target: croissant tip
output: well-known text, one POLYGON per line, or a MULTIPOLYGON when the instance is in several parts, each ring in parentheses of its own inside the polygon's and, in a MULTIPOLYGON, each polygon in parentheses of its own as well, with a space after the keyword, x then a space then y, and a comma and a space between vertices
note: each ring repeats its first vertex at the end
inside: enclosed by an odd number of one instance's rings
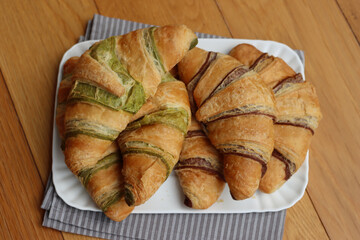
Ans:
POLYGON ((125 202, 126 202, 128 206, 133 206, 135 203, 134 195, 132 191, 126 187, 125 188, 125 202))
POLYGON ((192 203, 190 199, 185 195, 184 204, 189 207, 192 208, 192 203))
POLYGON ((233 200, 237 200, 234 196, 230 190, 230 194, 233 200))

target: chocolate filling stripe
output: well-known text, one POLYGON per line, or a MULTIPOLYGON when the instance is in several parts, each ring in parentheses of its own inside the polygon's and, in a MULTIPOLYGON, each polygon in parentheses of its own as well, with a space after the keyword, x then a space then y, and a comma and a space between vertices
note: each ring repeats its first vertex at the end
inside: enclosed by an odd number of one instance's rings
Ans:
POLYGON ((286 78, 282 80, 273 87, 273 92, 276 93, 282 88, 283 88, 285 84, 290 83, 300 83, 304 81, 302 77, 301 73, 298 73, 293 76, 286 78))
POLYGON ((274 157, 278 159, 284 163, 286 167, 285 166, 286 177, 285 175, 285 180, 287 180, 293 175, 296 170, 296 164, 282 155, 277 149, 274 149, 272 155, 274 157))
POLYGON ((218 92, 223 89, 224 89, 233 82, 237 80, 243 75, 249 71, 249 70, 244 68, 244 66, 238 66, 231 70, 219 83, 210 94, 200 105, 200 107, 204 104, 213 96, 218 92))
POLYGON ((244 157, 249 158, 260 163, 262 166, 262 173, 261 177, 263 177, 267 169, 267 164, 261 159, 255 157, 251 155, 241 153, 233 152, 229 152, 225 154, 229 154, 236 155, 244 157))
POLYGON ((273 122, 276 118, 275 116, 269 113, 263 112, 265 111, 255 110, 247 112, 240 108, 235 108, 237 109, 232 109, 221 113, 211 117, 205 120, 203 123, 207 124, 218 120, 245 115, 263 115, 272 118, 273 120, 273 122))
POLYGON ((186 168, 199 169, 207 172, 211 174, 215 174, 224 179, 222 173, 215 169, 205 158, 197 157, 195 158, 190 158, 182 160, 180 160, 177 164, 175 168, 175 170, 186 169, 186 168))
POLYGON ((190 138, 198 136, 206 136, 202 130, 195 130, 191 131, 188 131, 186 137, 186 138, 190 138))
POLYGON ((270 57, 267 53, 264 53, 260 55, 250 67, 249 69, 254 69, 260 62, 261 61, 266 59, 270 57))
POLYGON ((267 162, 260 154, 253 152, 249 152, 254 150, 250 150, 241 145, 238 145, 232 144, 229 146, 233 148, 227 148, 225 147, 218 149, 221 153, 225 154, 229 154, 236 155, 244 157, 249 158, 258 162, 262 165, 262 176, 264 175, 267 169, 267 162), (242 151, 247 151, 245 152, 242 151))
POLYGON ((277 122, 274 124, 281 125, 288 125, 296 127, 300 127, 304 128, 308 130, 311 130, 309 131, 313 134, 311 135, 314 135, 314 130, 310 127, 306 125, 299 124, 295 124, 290 122, 277 122))
POLYGON ((192 112, 195 113, 197 108, 194 100, 193 93, 193 92, 199 81, 212 62, 216 59, 217 55, 217 53, 213 52, 209 52, 205 61, 198 71, 193 77, 187 85, 188 95, 189 93, 189 99, 191 107, 192 112))

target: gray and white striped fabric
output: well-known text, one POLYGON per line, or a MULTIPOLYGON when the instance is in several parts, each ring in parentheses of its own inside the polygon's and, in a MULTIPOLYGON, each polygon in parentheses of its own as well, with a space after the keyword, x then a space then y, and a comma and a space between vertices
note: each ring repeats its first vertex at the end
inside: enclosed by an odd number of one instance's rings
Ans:
MULTIPOLYGON (((119 223, 113 221, 107 218, 102 212, 83 211, 69 206, 57 195, 52 180, 50 176, 45 192, 45 196, 41 206, 45 211, 43 222, 43 226, 48 227, 67 232, 108 239, 120 239, 124 240, 137 239, 184 239, 188 240, 197 239, 225 239, 282 239, 283 234, 286 211, 259 213, 235 214, 132 214, 126 219, 119 223)), ((89 21, 85 35, 80 38, 80 41, 102 39, 115 35, 120 35, 136 29, 151 26, 146 24, 106 17, 99 15, 94 15, 93 19, 89 21)), ((203 38, 222 38, 218 36, 201 33, 197 33, 198 37, 203 38)), ((303 61, 304 56, 302 51, 297 51, 303 61)))

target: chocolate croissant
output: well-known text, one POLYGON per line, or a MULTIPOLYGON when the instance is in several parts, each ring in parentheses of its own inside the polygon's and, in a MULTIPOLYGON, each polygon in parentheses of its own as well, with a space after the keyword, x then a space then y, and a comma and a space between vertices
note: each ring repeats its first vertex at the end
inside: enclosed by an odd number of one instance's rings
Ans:
POLYGON ((185 136, 189 127, 191 116, 189 102, 187 92, 183 82, 177 80, 172 81, 170 79, 160 84, 155 96, 151 98, 149 102, 144 105, 145 111, 140 110, 143 116, 128 125, 126 129, 119 135, 118 142, 123 157, 124 165, 122 172, 125 180, 125 197, 126 201, 129 206, 140 205, 149 199, 157 190, 168 177, 178 160, 185 136))
POLYGON ((175 167, 175 171, 178 177, 180 184, 185 195, 185 199, 184 204, 195 209, 204 209, 208 208, 215 203, 220 196, 224 188, 225 184, 223 173, 222 157, 218 152, 211 144, 201 128, 200 124, 193 118, 192 119, 191 124, 183 145, 179 161, 175 167))
MULTIPOLYGON (((80 181, 87 190, 94 201, 101 210, 111 219, 115 221, 121 221, 127 217, 132 212, 133 208, 127 205, 124 198, 124 180, 121 173, 122 167, 122 161, 119 149, 117 145, 114 141, 99 159, 94 166, 81 170, 77 176, 80 181)), ((65 128, 64 125, 64 113, 68 95, 71 89, 71 77, 79 58, 77 57, 72 57, 64 64, 63 71, 63 79, 60 84, 58 92, 58 103, 56 111, 56 122, 60 136, 63 141, 65 128)))
POLYGON ((202 125, 211 142, 224 157, 224 176, 229 186, 232 197, 237 200, 251 197, 259 187, 260 180, 265 171, 273 149, 274 139, 274 133, 273 120, 275 116, 274 98, 273 94, 256 72, 250 70, 234 58, 220 53, 209 52, 196 48, 187 54, 183 60, 178 64, 179 75, 187 86, 191 100, 196 104, 196 118, 202 125))
POLYGON ((167 79, 168 71, 181 60, 188 50, 194 46, 197 42, 195 34, 185 26, 174 26, 154 27, 134 31, 122 36, 111 37, 95 44, 81 56, 74 70, 72 78, 72 87, 67 100, 65 115, 65 161, 70 170, 77 176, 84 169, 92 168, 103 154, 124 129, 148 98, 154 95, 160 82, 167 79))
POLYGON ((305 159, 313 135, 322 117, 318 100, 314 86, 310 83, 303 80, 301 74, 297 74, 280 58, 263 53, 251 45, 247 44, 240 44, 231 50, 230 54, 246 65, 258 72, 272 89, 275 95, 276 105, 278 112, 275 125, 275 141, 274 150, 266 172, 260 183, 260 190, 267 193, 273 192, 283 185, 299 168, 305 159))

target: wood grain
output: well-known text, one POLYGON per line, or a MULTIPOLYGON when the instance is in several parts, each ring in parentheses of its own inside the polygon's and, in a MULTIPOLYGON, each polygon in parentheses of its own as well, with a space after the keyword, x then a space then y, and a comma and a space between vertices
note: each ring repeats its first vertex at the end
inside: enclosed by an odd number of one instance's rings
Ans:
POLYGON ((358 173, 360 169, 360 163, 357 159, 360 154, 360 137, 358 133, 360 128, 360 84, 358 80, 360 73, 360 66, 358 58, 360 54, 360 49, 354 36, 339 8, 335 1, 284 1, 278 0, 274 1, 244 2, 226 0, 218 2, 230 30, 235 37, 242 38, 248 38, 269 39, 282 42, 294 48, 305 50, 306 58, 306 79, 311 81, 316 87, 324 117, 315 135, 310 152, 310 180, 308 188, 308 192, 321 219, 330 237, 334 239, 356 239, 360 237, 360 177, 358 173))
POLYGON ((356 37, 359 44, 360 44, 360 2, 357 0, 336 0, 342 12, 347 20, 347 21, 356 37))
POLYGON ((15 109, 0 71, 0 154, 1 158, 0 165, 0 235, 0 239, 63 239, 60 232, 51 229, 43 228, 41 225, 43 214, 40 208, 43 196, 44 188, 39 174, 20 123, 17 117, 15 109))
POLYGON ((102 240, 102 238, 90 237, 88 236, 75 234, 71 233, 63 232, 64 240, 95 240, 99 239, 97 240, 102 240))
POLYGON ((0 14, 1 18, 0 31, 1 36, 7 36, 0 38, 0 66, 20 120, 23 127, 43 182, 47 181, 51 163, 52 124, 57 71, 59 63, 64 52, 76 42, 80 35, 84 34, 85 25, 97 10, 92 1, 54 1, 27 1, 15 0, 13 1, 0 1, 0 14))
POLYGON ((329 238, 315 210, 313 210, 314 208, 307 192, 305 192, 303 198, 292 207, 287 210, 284 231, 283 240, 290 240, 299 239, 303 240, 308 239, 314 239, 318 240, 329 239, 329 238))
POLYGON ((216 4, 213 0, 185 1, 179 1, 175 0, 167 1, 156 0, 152 1, 144 1, 140 0, 124 1, 100 0, 95 0, 99 10, 100 14, 107 16, 156 25, 179 24, 185 24, 193 30, 196 31, 230 37, 230 35, 222 16, 218 9, 216 4))

